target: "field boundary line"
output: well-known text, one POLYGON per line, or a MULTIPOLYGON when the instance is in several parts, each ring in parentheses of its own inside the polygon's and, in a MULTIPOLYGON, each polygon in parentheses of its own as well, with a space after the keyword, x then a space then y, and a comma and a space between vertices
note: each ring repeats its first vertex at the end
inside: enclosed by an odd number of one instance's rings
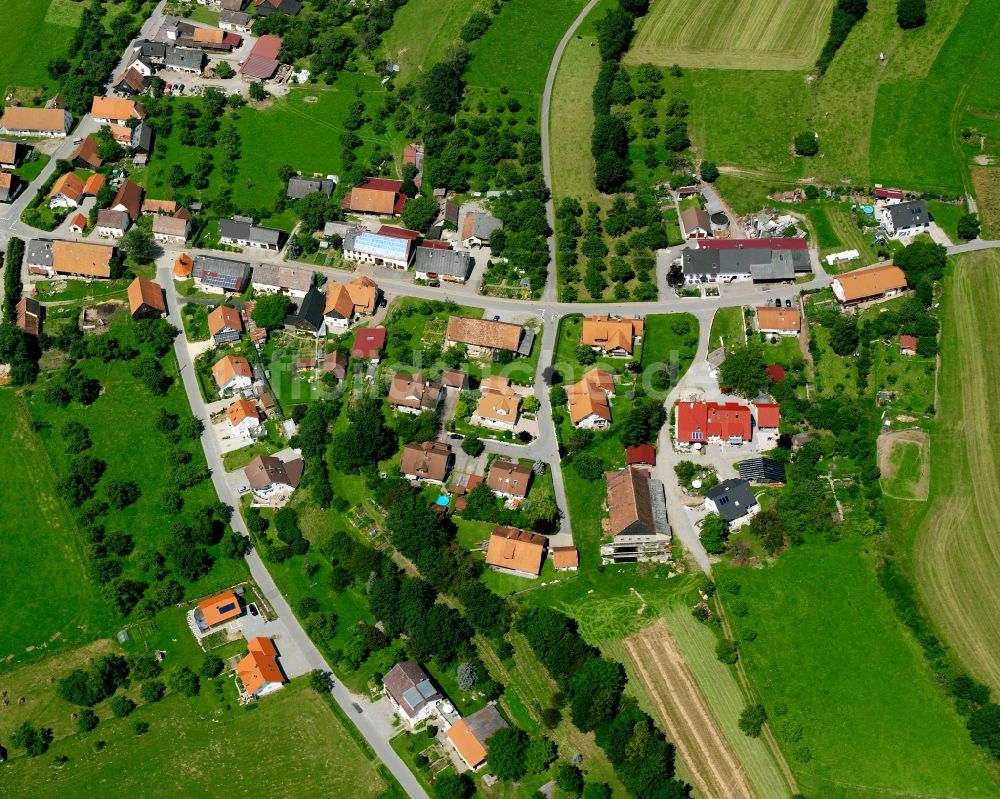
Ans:
POLYGON ((668 729, 672 742, 687 765, 702 794, 707 797, 757 797, 756 792, 742 763, 736 755, 709 706, 683 655, 673 638, 665 621, 661 620, 624 640, 623 644, 663 723, 668 729), (655 671, 664 682, 681 690, 667 692, 668 701, 655 688, 655 677, 650 671, 655 671), (680 699, 684 694, 692 700, 690 704, 680 699), (699 728, 697 715, 701 715, 704 726, 699 728), (653 661, 647 665, 644 661, 643 654, 653 661), (720 756, 717 761, 712 754, 720 756))

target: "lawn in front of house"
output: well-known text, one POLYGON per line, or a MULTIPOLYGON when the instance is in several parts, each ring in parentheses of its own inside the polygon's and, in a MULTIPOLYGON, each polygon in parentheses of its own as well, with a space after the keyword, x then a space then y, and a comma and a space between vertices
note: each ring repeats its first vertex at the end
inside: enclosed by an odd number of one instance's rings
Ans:
POLYGON ((732 347, 737 344, 743 344, 746 340, 744 333, 744 315, 742 306, 738 307, 721 308, 717 310, 713 318, 709 339, 709 350, 713 350, 719 347, 732 347))

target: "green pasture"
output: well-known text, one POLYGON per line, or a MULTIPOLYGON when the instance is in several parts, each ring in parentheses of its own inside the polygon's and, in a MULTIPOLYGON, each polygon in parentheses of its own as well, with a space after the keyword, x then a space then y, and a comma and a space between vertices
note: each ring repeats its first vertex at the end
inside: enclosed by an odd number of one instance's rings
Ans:
POLYGON ((802 726, 802 741, 783 740, 783 748, 804 795, 831 797, 860 797, 922 795, 978 797, 994 796, 1000 788, 995 772, 987 762, 989 755, 971 744, 964 724, 931 673, 917 644, 897 619, 888 600, 876 583, 874 551, 865 541, 847 540, 803 545, 786 552, 774 565, 761 570, 716 566, 716 579, 734 581, 742 587, 738 596, 720 592, 738 636, 746 642, 739 649, 752 687, 779 730, 786 719, 802 726), (733 612, 738 602, 744 602, 750 612, 742 617, 733 612), (751 629, 757 634, 753 641, 745 641, 751 629), (804 747, 811 755, 805 763, 804 747))

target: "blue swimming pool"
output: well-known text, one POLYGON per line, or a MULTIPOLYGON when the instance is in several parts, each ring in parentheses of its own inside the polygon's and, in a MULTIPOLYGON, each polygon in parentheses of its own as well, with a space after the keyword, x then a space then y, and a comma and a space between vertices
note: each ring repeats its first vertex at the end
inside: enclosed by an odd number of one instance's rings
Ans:
POLYGON ((870 205, 861 205, 860 208, 862 212, 870 216, 874 215, 874 207, 870 205))
POLYGON ((441 495, 436 499, 436 504, 442 506, 449 506, 450 502, 449 496, 441 495))

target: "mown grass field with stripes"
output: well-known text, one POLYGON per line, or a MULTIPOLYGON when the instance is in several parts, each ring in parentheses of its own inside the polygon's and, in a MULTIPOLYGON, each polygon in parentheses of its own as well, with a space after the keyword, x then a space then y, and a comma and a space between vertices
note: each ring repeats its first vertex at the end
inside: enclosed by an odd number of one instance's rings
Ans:
POLYGON ((833 0, 814 0, 809 3, 793 0, 654 0, 648 14, 642 19, 632 48, 626 58, 626 63, 650 63, 667 66, 677 63, 685 67, 733 69, 780 70, 810 69, 814 63, 827 35, 833 0))

